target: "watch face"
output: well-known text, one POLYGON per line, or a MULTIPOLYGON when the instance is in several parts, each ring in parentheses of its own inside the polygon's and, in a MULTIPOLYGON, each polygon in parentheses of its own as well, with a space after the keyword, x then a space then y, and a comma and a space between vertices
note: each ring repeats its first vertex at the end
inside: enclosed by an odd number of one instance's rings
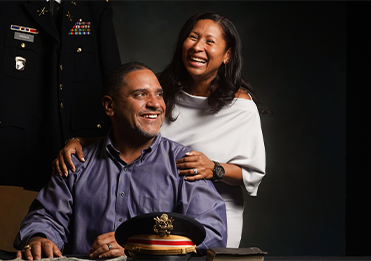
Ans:
POLYGON ((214 181, 218 181, 223 177, 225 173, 224 169, 218 162, 214 162, 215 164, 215 166, 213 170, 213 177, 214 181))

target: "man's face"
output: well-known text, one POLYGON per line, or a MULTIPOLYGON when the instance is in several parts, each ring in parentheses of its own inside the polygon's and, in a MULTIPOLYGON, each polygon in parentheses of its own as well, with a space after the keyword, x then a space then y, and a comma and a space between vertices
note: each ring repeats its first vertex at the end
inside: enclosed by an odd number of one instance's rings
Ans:
POLYGON ((120 90, 120 95, 113 103, 114 118, 116 123, 124 128, 128 128, 134 130, 142 136, 148 138, 152 138, 158 135, 163 122, 166 108, 163 98, 163 91, 155 75, 152 71, 145 69, 131 72, 126 75, 124 80, 124 84, 120 90))

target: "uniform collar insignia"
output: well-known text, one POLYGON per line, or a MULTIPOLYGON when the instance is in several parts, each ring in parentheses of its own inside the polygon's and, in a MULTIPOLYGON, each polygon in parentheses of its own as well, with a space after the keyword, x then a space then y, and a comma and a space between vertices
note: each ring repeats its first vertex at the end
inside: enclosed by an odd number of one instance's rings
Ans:
POLYGON ((43 15, 47 12, 49 11, 45 9, 47 8, 45 7, 43 7, 40 11, 38 8, 37 12, 39 13, 39 16, 43 15))

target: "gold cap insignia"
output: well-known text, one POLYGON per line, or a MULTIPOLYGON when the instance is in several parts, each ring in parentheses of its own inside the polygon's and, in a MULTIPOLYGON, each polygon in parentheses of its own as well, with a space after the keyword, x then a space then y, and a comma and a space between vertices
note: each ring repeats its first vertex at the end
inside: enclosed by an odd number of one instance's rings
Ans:
POLYGON ((173 230, 173 226, 172 224, 174 220, 172 217, 168 217, 168 215, 166 214, 162 214, 160 218, 158 216, 155 218, 154 219, 156 222, 154 226, 154 232, 159 236, 164 237, 165 235, 169 236, 172 230, 173 230))

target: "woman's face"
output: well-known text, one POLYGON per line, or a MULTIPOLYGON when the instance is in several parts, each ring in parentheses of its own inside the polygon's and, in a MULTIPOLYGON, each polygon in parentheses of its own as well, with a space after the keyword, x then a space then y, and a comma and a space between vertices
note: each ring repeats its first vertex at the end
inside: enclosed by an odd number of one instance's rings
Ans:
POLYGON ((213 21, 208 19, 204 19, 196 22, 187 38, 184 40, 182 51, 182 56, 183 62, 190 76, 196 81, 205 81, 214 79, 221 64, 228 61, 231 52, 230 49, 226 51, 226 45, 221 27, 213 21))

